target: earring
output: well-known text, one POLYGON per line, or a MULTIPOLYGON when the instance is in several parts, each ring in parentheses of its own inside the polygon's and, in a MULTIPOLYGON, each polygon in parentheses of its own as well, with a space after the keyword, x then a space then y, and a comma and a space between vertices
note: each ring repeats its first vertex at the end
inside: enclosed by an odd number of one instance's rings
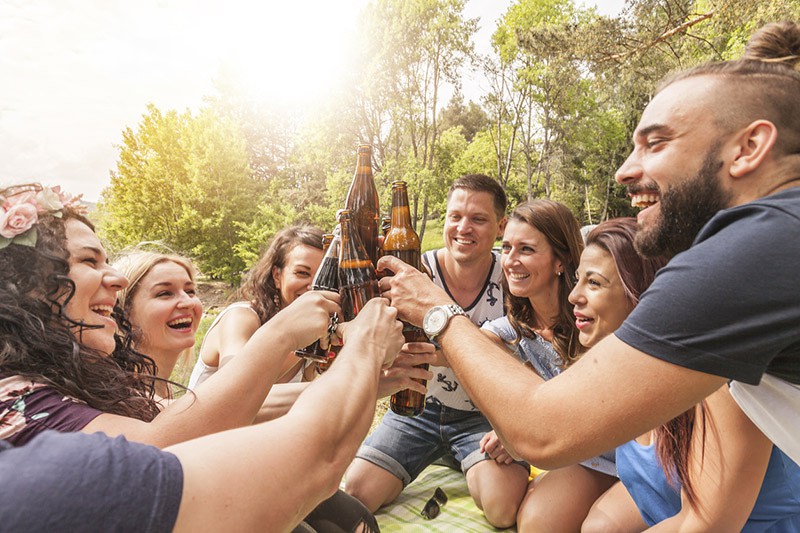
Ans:
POLYGON ((557 274, 559 276, 561 276, 563 273, 563 271, 558 271, 557 274))
POLYGON ((277 309, 280 309, 281 305, 280 306, 281 302, 280 295, 278 294, 274 294, 273 296, 273 300, 274 304, 277 309))

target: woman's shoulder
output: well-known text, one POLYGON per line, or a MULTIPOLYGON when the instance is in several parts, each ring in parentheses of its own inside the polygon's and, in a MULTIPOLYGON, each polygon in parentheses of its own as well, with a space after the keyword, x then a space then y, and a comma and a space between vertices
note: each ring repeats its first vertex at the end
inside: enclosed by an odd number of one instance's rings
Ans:
POLYGON ((39 433, 49 429, 64 432, 78 431, 102 412, 82 401, 66 395, 46 384, 35 381, 23 376, 5 376, 0 379, 0 429, 0 439, 19 445, 23 444, 39 433))

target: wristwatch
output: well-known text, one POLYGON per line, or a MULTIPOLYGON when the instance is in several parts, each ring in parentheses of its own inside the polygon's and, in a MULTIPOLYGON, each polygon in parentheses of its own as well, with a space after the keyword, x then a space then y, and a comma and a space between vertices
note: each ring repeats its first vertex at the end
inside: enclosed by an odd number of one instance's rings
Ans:
POLYGON ((444 331, 452 317, 458 315, 467 316, 463 309, 459 306, 455 304, 450 304, 432 307, 426 314, 423 320, 423 330, 433 343, 436 337, 444 331))

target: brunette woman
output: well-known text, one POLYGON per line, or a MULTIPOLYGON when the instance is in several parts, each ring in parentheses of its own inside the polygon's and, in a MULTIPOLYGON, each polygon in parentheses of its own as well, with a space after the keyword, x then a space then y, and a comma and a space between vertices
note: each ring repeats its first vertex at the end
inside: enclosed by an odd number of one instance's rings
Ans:
MULTIPOLYGON (((557 202, 540 199, 519 205, 509 218, 503 237, 501 262, 505 276, 504 289, 508 296, 506 316, 484 325, 484 332, 513 350, 521 360, 545 379, 550 379, 565 370, 580 357, 582 349, 568 296, 574 285, 575 273, 583 246, 579 223, 569 209, 557 202)), ((517 524, 520 531, 560 531, 577 530, 596 499, 617 480, 613 452, 582 463, 549 472, 531 482, 517 514, 517 524)), ((498 460, 506 462, 512 460, 493 431, 484 438, 484 450, 498 460)))
MULTIPOLYGON (((305 292, 310 290, 314 275, 322 260, 322 231, 310 226, 292 226, 277 233, 267 250, 248 274, 238 295, 240 300, 224 309, 209 328, 201 345, 199 356, 189 382, 189 387, 193 388, 204 382, 241 349, 261 326, 305 292)), ((308 381, 314 378, 314 369, 291 351, 285 355, 276 383, 308 381)))
MULTIPOLYGON (((800 468, 768 440, 739 409, 725 386, 701 404, 658 428, 617 448, 617 464, 620 480, 595 503, 581 531, 640 531, 649 526, 667 531, 688 529, 702 531, 800 531, 800 468)), ((608 220, 589 233, 578 271, 578 281, 570 296, 583 346, 593 346, 620 326, 666 261, 640 258, 634 249, 633 239, 637 229, 636 221, 631 218, 608 220)))

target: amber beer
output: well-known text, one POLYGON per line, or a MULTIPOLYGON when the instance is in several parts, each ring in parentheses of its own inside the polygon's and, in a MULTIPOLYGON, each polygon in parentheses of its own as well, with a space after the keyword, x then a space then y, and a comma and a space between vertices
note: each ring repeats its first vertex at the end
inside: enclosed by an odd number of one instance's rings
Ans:
MULTIPOLYGON (((391 225, 384 241, 384 253, 398 258, 417 269, 422 270, 421 259, 421 243, 418 235, 412 226, 407 191, 407 184, 403 181, 395 181, 392 185, 392 196, 391 225)), ((424 410, 426 395, 407 389, 392 395, 390 402, 390 407, 395 413, 405 416, 418 416, 424 410)), ((403 334, 406 342, 428 342, 428 338, 420 328, 407 323, 403 323, 403 334)), ((428 369, 428 364, 423 364, 417 366, 428 369)), ((426 380, 415 380, 425 385, 426 380)))
MULTIPOLYGON (((325 251, 322 262, 315 275, 312 285, 312 290, 322 290, 338 292, 339 288, 339 277, 338 268, 340 245, 340 228, 337 224, 333 234, 327 234, 323 235, 323 248, 325 251)), ((323 364, 329 365, 331 356, 328 351, 321 348, 319 339, 313 344, 295 352, 296 355, 323 364)))
POLYGON ((341 240, 339 262, 339 292, 341 299, 341 305, 344 321, 350 321, 356 317, 367 301, 379 295, 376 272, 370 259, 362 243, 354 221, 353 213, 346 208, 340 212, 341 240))
POLYGON ((378 195, 372 172, 372 149, 370 145, 360 145, 358 149, 358 156, 355 174, 346 198, 345 207, 352 211, 352 218, 358 230, 360 239, 367 253, 369 259, 374 266, 380 256, 378 239, 379 231, 379 204, 378 195))

